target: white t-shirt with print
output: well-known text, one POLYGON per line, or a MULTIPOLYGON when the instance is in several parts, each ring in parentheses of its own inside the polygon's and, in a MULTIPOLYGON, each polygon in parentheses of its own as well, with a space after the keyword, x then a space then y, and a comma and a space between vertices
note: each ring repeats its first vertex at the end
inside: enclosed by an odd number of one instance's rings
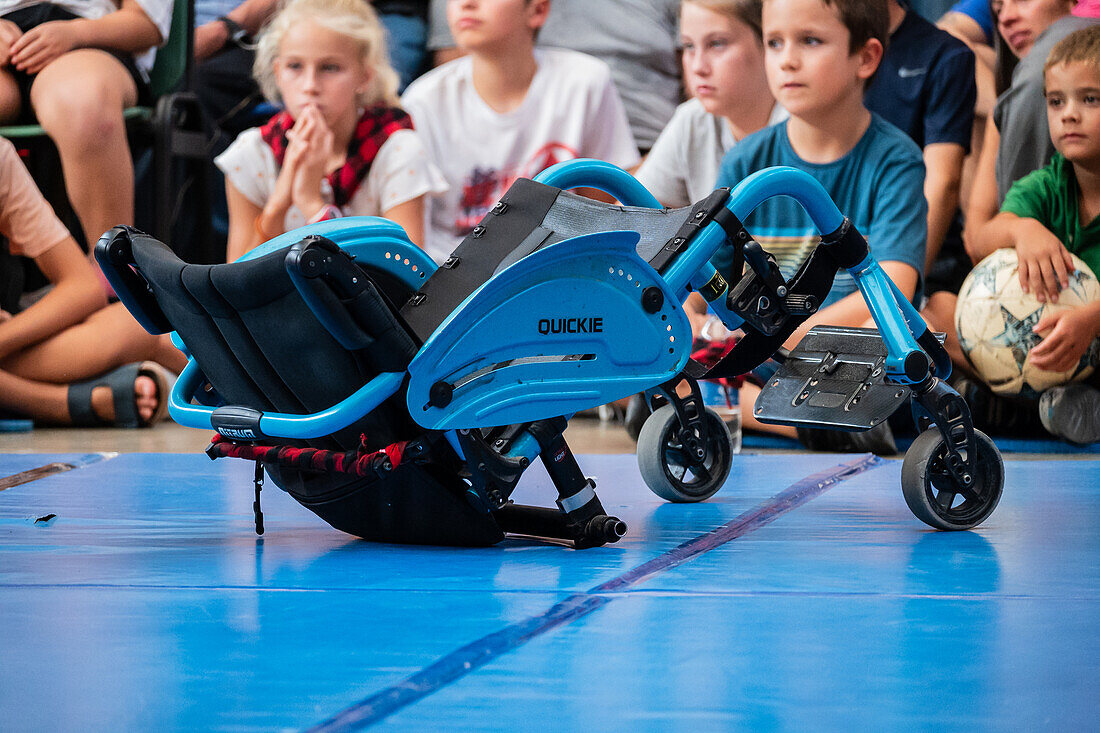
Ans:
MULTIPOLYGON (((379 216, 396 206, 428 193, 442 193, 448 189, 440 171, 431 162, 416 130, 402 129, 391 134, 380 147, 367 175, 350 200, 341 210, 347 216, 379 216)), ((234 187, 252 203, 262 208, 274 193, 280 169, 271 148, 263 139, 259 127, 243 131, 226 150, 215 159, 215 163, 234 187)), ((305 225, 307 217, 293 204, 286 214, 284 224, 286 231, 305 225)), ((321 194, 326 203, 333 203, 332 189, 327 179, 322 179, 321 194)))
MULTIPOLYGON (((120 8, 113 0, 48 0, 53 4, 81 18, 97 19, 116 11, 120 8)), ((173 0, 137 0, 137 3, 150 19, 157 27, 161 35, 161 45, 169 38, 173 9, 173 0)), ((44 0, 0 0, 0 17, 23 8, 41 4, 44 0)), ((153 63, 156 51, 151 50, 134 58, 138 67, 147 74, 153 63)))
MULTIPOLYGON (((698 99, 694 98, 680 105, 636 173, 636 177, 663 205, 674 208, 695 204, 715 190, 721 158, 738 142, 725 119, 706 111, 698 99)), ((773 108, 768 124, 773 125, 788 118, 788 112, 777 103, 773 108)))
POLYGON ((489 107, 473 88, 471 57, 464 57, 441 66, 414 81, 402 96, 402 106, 408 111, 451 188, 445 195, 431 197, 426 213, 425 250, 438 261, 443 261, 518 177, 530 178, 556 162, 582 157, 600 159, 628 169, 638 163, 639 156, 623 107, 606 64, 592 57, 570 50, 543 48, 534 50, 537 70, 525 98, 518 108, 502 115, 489 107))

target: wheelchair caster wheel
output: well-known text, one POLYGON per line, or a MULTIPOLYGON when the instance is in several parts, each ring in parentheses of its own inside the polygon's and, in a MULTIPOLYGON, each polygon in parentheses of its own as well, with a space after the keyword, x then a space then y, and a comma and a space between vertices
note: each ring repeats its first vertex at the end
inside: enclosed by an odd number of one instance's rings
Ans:
POLYGON ((906 503, 917 518, 936 529, 947 530, 965 530, 973 528, 989 517, 996 507, 1002 494, 1004 479, 1004 464, 999 451, 991 439, 980 431, 975 430, 976 455, 973 462, 974 475, 970 487, 961 486, 948 470, 945 461, 947 450, 942 437, 936 427, 922 432, 908 450, 903 461, 901 478, 903 493, 906 503))
POLYGON ((705 410, 707 433, 705 457, 701 460, 689 451, 688 444, 694 436, 685 436, 675 409, 672 405, 665 405, 653 413, 643 426, 638 438, 637 457, 642 478, 654 493, 667 501, 683 503, 705 501, 720 489, 728 476, 732 462, 732 440, 728 428, 720 417, 710 409, 705 410))

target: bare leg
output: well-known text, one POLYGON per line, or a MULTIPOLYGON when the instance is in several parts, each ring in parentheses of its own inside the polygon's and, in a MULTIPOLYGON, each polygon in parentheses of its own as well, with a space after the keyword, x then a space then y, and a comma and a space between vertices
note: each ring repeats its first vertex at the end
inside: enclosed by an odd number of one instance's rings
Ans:
POLYGON ((63 55, 51 63, 38 74, 31 88, 31 101, 39 122, 54 141, 59 151, 68 196, 80 220, 88 242, 93 244, 106 231, 117 224, 133 224, 133 168, 122 115, 123 109, 136 103, 137 91, 135 83, 119 61, 104 51, 92 49, 79 49, 63 55))
POLYGON ((787 425, 776 425, 759 422, 754 415, 754 404, 761 391, 760 387, 746 382, 740 390, 739 399, 743 429, 793 438, 797 437, 795 428, 787 425))
POLYGON ((13 375, 40 382, 62 384, 85 380, 131 362, 153 360, 177 374, 186 364, 186 358, 171 343, 167 335, 154 336, 146 332, 120 303, 114 303, 94 313, 84 321, 4 361, 2 368, 13 375))
POLYGON ((967 360, 961 348, 954 322, 954 315, 958 297, 954 294, 946 291, 938 291, 930 296, 921 314, 932 330, 946 334, 945 347, 953 363, 964 368, 969 369, 967 360))
POLYGON ((6 124, 16 119, 21 111, 21 100, 18 87, 10 73, 0 70, 0 123, 6 124))
MULTIPOLYGON (((45 422, 60 424, 71 424, 67 400, 68 386, 31 381, 0 370, 0 408, 12 410, 45 422)), ((158 405, 156 384, 149 376, 139 376, 134 382, 134 398, 139 416, 144 421, 149 421, 158 405)), ((92 408, 96 415, 108 422, 114 419, 114 405, 110 388, 103 386, 94 389, 92 393, 92 408)), ((167 399, 167 395, 161 395, 161 399, 167 399)))

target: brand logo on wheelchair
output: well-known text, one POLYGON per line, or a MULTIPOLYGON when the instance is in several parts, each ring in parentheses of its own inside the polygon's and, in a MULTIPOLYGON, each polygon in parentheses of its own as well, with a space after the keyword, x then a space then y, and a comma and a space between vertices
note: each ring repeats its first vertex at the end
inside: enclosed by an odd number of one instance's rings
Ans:
POLYGON ((546 318, 538 320, 538 332, 543 335, 556 334, 603 333, 603 317, 589 317, 587 318, 546 318))
POLYGON ((260 437, 250 430, 246 429, 235 428, 219 427, 217 430, 223 437, 230 438, 254 440, 260 437))

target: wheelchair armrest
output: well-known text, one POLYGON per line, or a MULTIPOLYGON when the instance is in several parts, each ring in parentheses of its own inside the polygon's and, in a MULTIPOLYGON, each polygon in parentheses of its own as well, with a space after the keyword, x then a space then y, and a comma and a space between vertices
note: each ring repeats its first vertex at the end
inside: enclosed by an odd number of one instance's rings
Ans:
POLYGON ((310 310, 335 339, 346 349, 353 351, 367 347, 374 340, 355 321, 341 302, 356 298, 365 292, 376 291, 369 279, 354 263, 352 257, 331 241, 319 236, 308 236, 290 248, 284 263, 292 281, 310 310))
POLYGON ((128 310, 147 332, 155 335, 172 331, 173 327, 159 306, 147 281, 135 268, 132 249, 134 235, 147 236, 132 227, 116 226, 101 237, 95 246, 94 256, 109 283, 128 310))
POLYGON ((225 437, 236 440, 258 440, 266 437, 304 440, 328 436, 352 424, 375 409, 400 389, 406 376, 404 372, 389 372, 381 373, 337 404, 316 413, 300 415, 271 412, 267 413, 244 406, 212 406, 191 404, 191 399, 203 384, 205 377, 196 362, 191 361, 180 375, 169 397, 169 413, 178 424, 197 429, 216 430, 225 437))
POLYGON ((389 301, 364 270, 357 265, 351 255, 332 241, 320 236, 309 236, 291 247, 284 261, 288 274, 309 309, 328 331, 346 350, 357 351, 372 347, 374 365, 381 371, 402 371, 416 354, 417 346, 397 316, 397 308, 389 301))

